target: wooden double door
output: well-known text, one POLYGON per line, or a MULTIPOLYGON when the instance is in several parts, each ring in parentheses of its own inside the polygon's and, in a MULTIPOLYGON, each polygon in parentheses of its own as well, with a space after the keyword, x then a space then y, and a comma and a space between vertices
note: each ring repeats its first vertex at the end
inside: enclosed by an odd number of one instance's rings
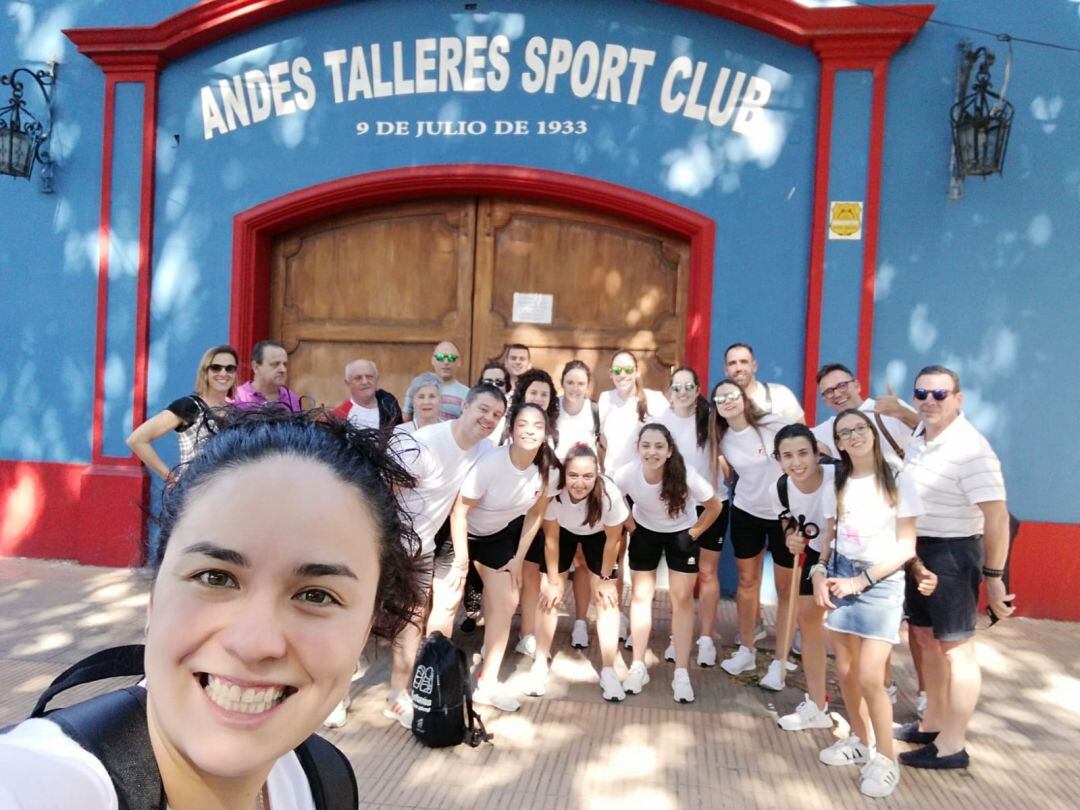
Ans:
POLYGON ((347 362, 360 356, 374 360, 380 371, 380 386, 402 397, 413 375, 431 369, 432 348, 441 340, 452 340, 462 350, 461 382, 474 384, 486 359, 500 355, 508 343, 523 343, 531 348, 534 366, 548 370, 557 381, 564 363, 577 356, 594 368, 593 395, 611 386, 608 370, 612 352, 621 347, 635 351, 649 387, 664 388, 670 368, 682 362, 686 328, 689 246, 685 240, 614 217, 542 202, 486 197, 455 197, 411 202, 363 210, 306 226, 275 239, 272 252, 270 335, 283 343, 290 355, 290 387, 324 404, 336 404, 347 396, 342 373, 347 362), (514 292, 551 295, 551 323, 519 323, 514 320, 514 292))

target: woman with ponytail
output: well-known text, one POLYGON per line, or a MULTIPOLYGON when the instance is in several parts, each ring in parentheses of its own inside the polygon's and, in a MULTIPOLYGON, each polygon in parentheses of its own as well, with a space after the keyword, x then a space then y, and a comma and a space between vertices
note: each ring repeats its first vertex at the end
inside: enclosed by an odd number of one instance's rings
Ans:
POLYGON ((631 536, 629 546, 629 563, 632 578, 631 633, 633 640, 633 663, 622 687, 627 693, 638 694, 649 681, 645 661, 652 621, 652 605, 659 562, 665 557, 669 573, 669 590, 672 607, 672 626, 675 649, 675 670, 672 685, 675 702, 692 703, 695 695, 687 672, 694 624, 693 591, 699 570, 699 538, 719 516, 723 505, 710 483, 692 468, 688 469, 668 429, 660 423, 648 423, 639 432, 637 439, 638 459, 619 469, 614 476, 616 487, 632 499, 631 536), (704 507, 701 515, 695 518, 697 505, 704 507))

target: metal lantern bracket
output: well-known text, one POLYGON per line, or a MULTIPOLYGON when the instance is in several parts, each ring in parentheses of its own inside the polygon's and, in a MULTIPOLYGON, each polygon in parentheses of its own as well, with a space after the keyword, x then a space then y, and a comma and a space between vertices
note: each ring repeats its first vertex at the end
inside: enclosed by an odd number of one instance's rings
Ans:
POLYGON ((1013 105, 1004 98, 1011 75, 1013 57, 1011 37, 1000 34, 999 40, 1007 42, 1009 50, 1001 92, 997 93, 991 90, 990 69, 995 61, 995 55, 984 46, 973 50, 969 42, 960 43, 961 61, 957 76, 957 100, 950 112, 952 134, 950 199, 960 199, 963 194, 963 179, 968 176, 986 176, 1002 173, 1014 111, 1013 105), (974 85, 970 86, 973 69, 975 73, 974 85))
POLYGON ((11 96, 8 104, 0 109, 0 173, 30 179, 35 162, 41 164, 42 191, 50 194, 52 190, 52 177, 55 161, 45 147, 52 131, 52 92, 57 76, 57 63, 50 62, 47 69, 32 70, 24 67, 17 67, 10 74, 0 76, 0 88, 10 88, 11 96), (24 97, 26 86, 37 86, 44 100, 45 112, 40 118, 32 112, 24 97))

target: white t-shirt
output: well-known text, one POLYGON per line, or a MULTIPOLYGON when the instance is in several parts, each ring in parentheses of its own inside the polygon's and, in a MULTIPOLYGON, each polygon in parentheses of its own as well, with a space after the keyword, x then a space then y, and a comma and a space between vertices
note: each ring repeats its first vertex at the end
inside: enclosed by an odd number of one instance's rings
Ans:
POLYGON ((756 388, 750 395, 753 402, 766 414, 772 414, 782 417, 788 424, 802 421, 804 417, 804 411, 799 401, 791 390, 782 384, 773 382, 767 383, 756 381, 756 388))
POLYGON ((355 402, 350 400, 351 406, 347 417, 348 421, 358 428, 366 428, 379 429, 379 411, 377 405, 369 408, 360 405, 355 402))
POLYGON ((922 513, 922 505, 913 482, 905 474, 896 477, 899 497, 897 507, 890 506, 878 486, 876 476, 852 477, 846 482, 843 494, 841 512, 837 520, 836 551, 850 559, 873 563, 877 563, 888 557, 897 541, 897 519, 907 517, 916 517, 922 513))
POLYGON ((786 424, 780 417, 765 417, 757 430, 749 425, 740 432, 730 428, 726 431, 721 442, 721 452, 738 475, 733 502, 733 506, 756 517, 767 520, 776 520, 772 499, 775 494, 775 482, 782 472, 778 463, 773 456, 775 434, 786 424))
POLYGON ((396 434, 407 435, 415 434, 419 427, 414 417, 414 419, 401 423, 395 427, 393 432, 396 434))
MULTIPOLYGON (((820 553, 823 549, 822 542, 824 538, 828 520, 836 517, 835 470, 833 464, 823 464, 821 468, 823 472, 822 484, 813 492, 804 494, 792 480, 787 481, 787 492, 790 512, 793 517, 805 516, 805 522, 817 525, 820 532, 818 536, 808 541, 808 547, 820 553)), ((784 509, 775 484, 772 490, 774 514, 779 515, 784 509)))
POLYGON ((434 538, 449 514, 464 479, 480 458, 494 447, 489 439, 484 439, 468 450, 462 449, 453 437, 452 422, 441 422, 421 428, 410 436, 403 433, 396 435, 395 448, 399 451, 403 465, 418 480, 415 488, 401 490, 399 497, 403 506, 413 517, 414 529, 422 542, 421 553, 426 554, 435 550, 434 538))
POLYGON ((576 504, 572 502, 569 493, 565 490, 560 491, 549 503, 545 516, 545 520, 557 521, 560 527, 575 535, 590 535, 604 530, 605 527, 620 525, 629 517, 629 510, 622 494, 612 480, 604 475, 597 480, 604 486, 601 517, 598 524, 586 524, 588 498, 584 498, 576 504))
POLYGON ((683 510, 673 517, 668 515, 667 505, 661 498, 661 483, 651 484, 646 481, 640 460, 636 460, 619 469, 614 476, 615 485, 633 500, 632 512, 635 522, 652 531, 670 533, 689 529, 697 522, 696 507, 714 496, 715 491, 708 481, 691 468, 687 469, 688 496, 683 510))
MULTIPOLYGON (((637 395, 625 400, 613 389, 601 393, 598 399, 599 414, 602 434, 606 441, 605 470, 610 472, 617 470, 634 459, 636 455, 636 444, 639 431, 644 422, 638 419, 637 406, 637 395)), ((646 404, 646 421, 658 421, 659 417, 670 407, 667 399, 658 391, 645 388, 646 404)))
POLYGON ((679 417, 672 408, 663 413, 657 421, 666 426, 672 434, 676 446, 682 455, 687 466, 696 470, 701 476, 715 485, 708 440, 703 447, 698 446, 697 437, 696 415, 692 413, 689 417, 679 417))
POLYGON ((470 389, 465 385, 455 380, 441 385, 441 402, 439 416, 440 421, 447 421, 455 419, 461 415, 465 399, 470 389))
MULTIPOLYGON (((510 461, 510 445, 504 445, 496 448, 482 457, 465 478, 461 486, 462 497, 477 501, 468 511, 468 533, 478 536, 489 536, 501 530, 518 517, 525 514, 544 493, 539 468, 533 463, 524 470, 520 470, 510 461)), ((552 497, 558 490, 559 472, 553 467, 549 472, 549 483, 545 494, 552 497)))
POLYGON ((587 445, 595 452, 597 443, 591 400, 584 400, 581 410, 576 415, 571 415, 566 410, 564 397, 559 397, 560 410, 556 425, 557 429, 558 441, 555 451, 560 461, 564 459, 569 449, 576 444, 583 443, 587 445))
MULTIPOLYGON (((858 409, 869 414, 885 458, 895 470, 899 470, 903 463, 889 441, 883 437, 873 412, 875 405, 875 399, 865 399, 858 409)), ((904 452, 912 439, 912 429, 899 419, 886 415, 881 415, 881 419, 889 433, 904 452)), ((833 439, 833 430, 836 417, 834 415, 811 429, 820 444, 825 446, 834 458, 839 458, 839 454, 833 439)), ((903 406, 914 412, 909 404, 901 402, 903 406)))
POLYGON ((907 452, 904 473, 913 481, 925 508, 917 523, 918 536, 943 537, 964 537, 982 534, 984 527, 984 517, 978 504, 1006 500, 1006 492, 1000 462, 990 444, 961 413, 940 435, 926 443, 923 425, 918 426, 907 452))
MULTIPOLYGON (((63 733, 59 726, 46 719, 31 719, 20 724, 6 734, 0 735, 0 809, 13 810, 118 810, 118 798, 111 779, 100 761, 63 733)), ((277 810, 315 810, 307 777, 295 753, 289 752, 275 762, 267 778, 270 806, 277 810)))

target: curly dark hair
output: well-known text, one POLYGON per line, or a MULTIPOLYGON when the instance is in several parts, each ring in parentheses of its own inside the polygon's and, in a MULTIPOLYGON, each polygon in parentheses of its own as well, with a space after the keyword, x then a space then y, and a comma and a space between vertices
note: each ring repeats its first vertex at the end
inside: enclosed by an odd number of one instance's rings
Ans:
POLYGON ((394 491, 416 485, 414 477, 405 469, 391 443, 389 431, 360 429, 320 408, 296 414, 276 407, 247 410, 222 409, 216 417, 217 433, 203 444, 200 454, 171 476, 163 492, 160 510, 155 519, 160 531, 158 542, 149 552, 148 563, 155 572, 159 569, 171 536, 191 499, 197 498, 201 489, 218 474, 276 455, 308 459, 325 465, 341 481, 359 491, 368 507, 377 527, 380 569, 373 632, 393 639, 418 612, 421 600, 415 576, 420 544, 409 516, 402 509, 394 491))
POLYGON ((518 376, 510 403, 511 410, 519 404, 524 402, 525 393, 532 384, 536 382, 544 383, 549 387, 550 397, 546 411, 549 433, 555 433, 560 410, 557 392, 553 381, 549 373, 541 369, 531 369, 518 376))
MULTIPOLYGON (((534 461, 539 470, 541 477, 541 486, 546 493, 549 480, 549 471, 553 469, 561 472, 561 466, 545 435, 545 439, 539 446, 534 461)), ((526 409, 534 410, 548 420, 547 413, 539 405, 532 403, 515 401, 509 410, 506 421, 508 434, 512 434, 514 424, 518 415, 526 409)), ((547 421, 545 426, 547 434, 551 434, 552 426, 551 422, 547 421)))

